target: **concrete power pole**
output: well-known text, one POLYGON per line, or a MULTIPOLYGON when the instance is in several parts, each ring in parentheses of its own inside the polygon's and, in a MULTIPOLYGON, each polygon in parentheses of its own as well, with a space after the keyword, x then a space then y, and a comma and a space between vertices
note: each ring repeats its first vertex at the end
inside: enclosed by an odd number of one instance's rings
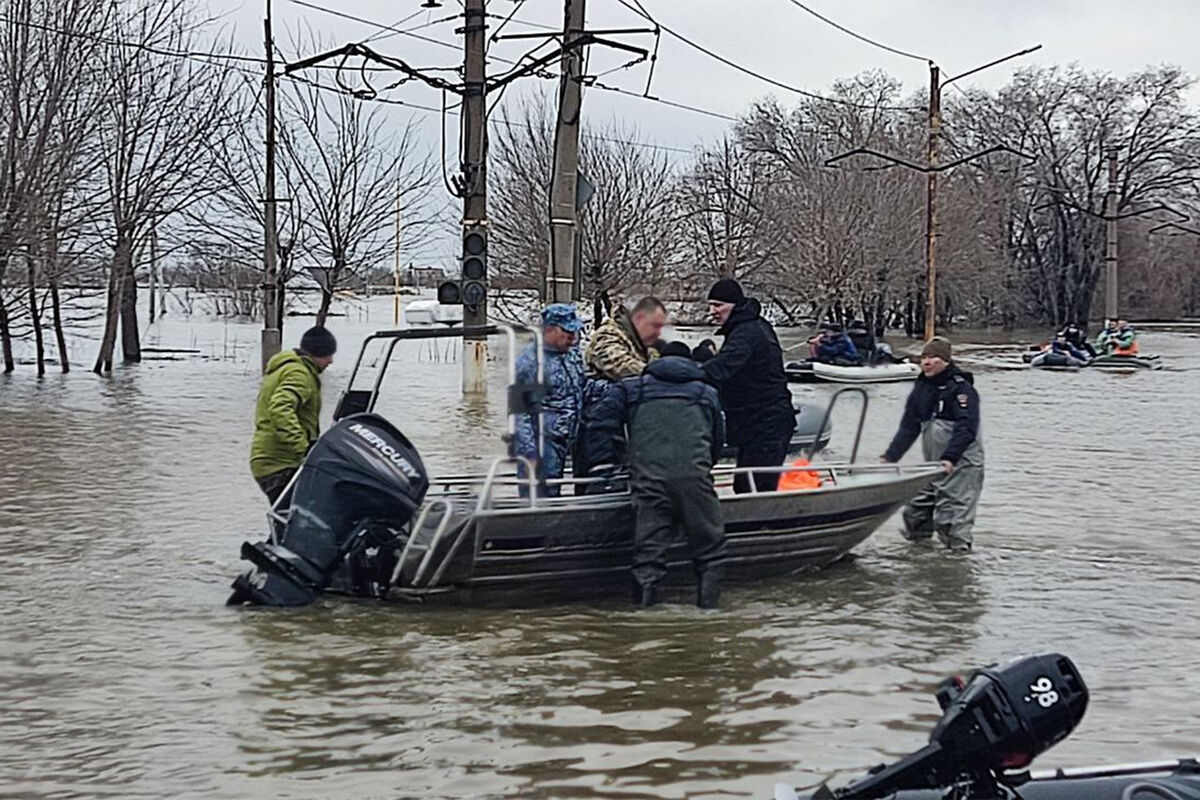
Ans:
MULTIPOLYGON (((556 131, 552 187, 550 202, 551 268, 547 276, 545 295, 548 302, 570 302, 578 299, 578 266, 577 262, 579 231, 577 219, 577 197, 583 54, 580 47, 563 52, 556 131)), ((563 44, 566 49, 583 33, 585 22, 585 0, 565 0, 563 44)))
POLYGON ((939 157, 938 142, 941 122, 940 109, 940 98, 941 88, 939 67, 930 62, 930 90, 928 116, 928 151, 926 240, 926 289, 924 337, 926 341, 935 335, 936 297, 936 268, 938 161, 939 157))
POLYGON ((265 86, 266 126, 265 148, 266 152, 264 213, 264 326, 261 339, 261 360, 264 373, 269 359, 281 350, 281 336, 278 304, 277 300, 278 272, 277 258, 278 252, 275 185, 276 110, 275 80, 271 18, 271 0, 267 0, 264 24, 266 55, 266 82, 265 86))
POLYGON ((1107 319, 1115 319, 1119 316, 1118 261, 1117 178, 1118 165, 1116 148, 1109 148, 1107 152, 1108 172, 1108 180, 1105 201, 1106 234, 1105 271, 1105 284, 1106 292, 1105 315, 1107 319))
MULTIPOLYGON (((465 0, 464 11, 464 95, 462 103, 463 124, 462 159, 464 213, 463 218, 463 275, 464 327, 487 325, 486 268, 487 216, 486 195, 486 90, 485 55, 486 33, 486 0, 465 0)), ((462 389, 465 394, 486 394, 487 338, 482 336, 471 336, 464 339, 462 389)))

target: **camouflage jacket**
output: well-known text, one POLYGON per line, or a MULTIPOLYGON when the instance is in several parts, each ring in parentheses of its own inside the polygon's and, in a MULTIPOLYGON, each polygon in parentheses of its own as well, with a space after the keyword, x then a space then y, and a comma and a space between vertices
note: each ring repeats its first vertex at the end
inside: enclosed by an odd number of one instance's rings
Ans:
MULTIPOLYGON (((543 365, 546 394, 543 400, 543 429, 547 444, 569 448, 577 435, 585 382, 584 371, 578 348, 573 345, 566 353, 543 347, 543 365)), ((521 414, 516 421, 516 449, 519 454, 531 457, 537 456, 534 420, 530 414, 521 414)), ((518 356, 516 368, 518 382, 532 382, 536 380, 537 360, 532 343, 518 356)))
POLYGON ((657 356, 657 352, 643 344, 634 327, 627 311, 619 307, 612 317, 599 326, 591 338, 586 351, 586 362, 589 369, 597 375, 612 381, 616 381, 640 375, 647 364, 657 356))

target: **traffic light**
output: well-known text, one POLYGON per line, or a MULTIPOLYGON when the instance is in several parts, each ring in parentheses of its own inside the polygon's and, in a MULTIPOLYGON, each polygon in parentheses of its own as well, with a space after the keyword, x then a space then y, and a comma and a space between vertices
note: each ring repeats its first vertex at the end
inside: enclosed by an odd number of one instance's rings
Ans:
POLYGON ((465 229, 463 237, 463 252, 461 266, 461 302, 470 309, 477 309, 485 303, 487 295, 486 280, 487 275, 486 254, 487 248, 486 229, 480 225, 475 225, 465 229))
POLYGON ((439 304, 446 305, 459 305, 463 302, 461 286, 459 282, 454 280, 440 282, 437 288, 437 300, 439 304))

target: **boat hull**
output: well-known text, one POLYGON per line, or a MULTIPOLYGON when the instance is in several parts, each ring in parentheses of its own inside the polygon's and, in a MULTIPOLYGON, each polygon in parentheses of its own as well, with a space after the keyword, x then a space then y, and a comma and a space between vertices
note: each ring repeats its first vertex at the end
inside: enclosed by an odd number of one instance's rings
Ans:
MULTIPOLYGON (((418 586, 398 582, 395 588, 400 594, 445 594, 448 590, 478 598, 494 594, 526 598, 555 595, 566 599, 629 595, 634 513, 628 494, 611 498, 566 498, 542 501, 542 506, 501 507, 481 512, 459 508, 437 560, 446 562, 439 580, 418 586)), ((727 538, 726 581, 743 582, 814 571, 838 561, 873 533, 893 512, 940 473, 929 468, 890 480, 858 481, 847 475, 842 484, 817 490, 721 496, 727 538)), ((669 552, 666 585, 687 586, 696 581, 683 537, 669 552)))
POLYGON ((824 382, 856 385, 865 384, 903 382, 915 380, 920 375, 920 368, 908 362, 897 364, 881 364, 870 366, 845 366, 815 362, 789 362, 784 369, 789 381, 804 383, 824 382))

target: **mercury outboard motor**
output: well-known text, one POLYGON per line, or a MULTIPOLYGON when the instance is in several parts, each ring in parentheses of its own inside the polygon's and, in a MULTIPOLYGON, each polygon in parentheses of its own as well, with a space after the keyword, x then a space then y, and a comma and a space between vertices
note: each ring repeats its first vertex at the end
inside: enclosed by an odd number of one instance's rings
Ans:
MULTIPOLYGON (((362 564, 364 553, 390 552, 393 564, 405 528, 421 504, 429 485, 425 468, 415 448, 400 431, 376 414, 364 413, 344 418, 327 431, 310 450, 294 484, 288 522, 278 543, 244 543, 240 554, 255 567, 235 580, 229 605, 299 606, 313 602, 340 573, 362 564)), ((356 581, 353 575, 346 578, 351 585, 356 581)))
POLYGON ((1018 659, 1006 665, 979 670, 966 681, 956 677, 943 682, 936 694, 944 715, 932 731, 928 745, 892 765, 878 767, 866 777, 835 791, 822 785, 808 800, 856 800, 924 798, 1008 798, 1003 785, 1015 783, 1004 772, 1025 767, 1038 755, 1068 736, 1081 720, 1087 707, 1088 692, 1071 659, 1055 653, 1018 659))

